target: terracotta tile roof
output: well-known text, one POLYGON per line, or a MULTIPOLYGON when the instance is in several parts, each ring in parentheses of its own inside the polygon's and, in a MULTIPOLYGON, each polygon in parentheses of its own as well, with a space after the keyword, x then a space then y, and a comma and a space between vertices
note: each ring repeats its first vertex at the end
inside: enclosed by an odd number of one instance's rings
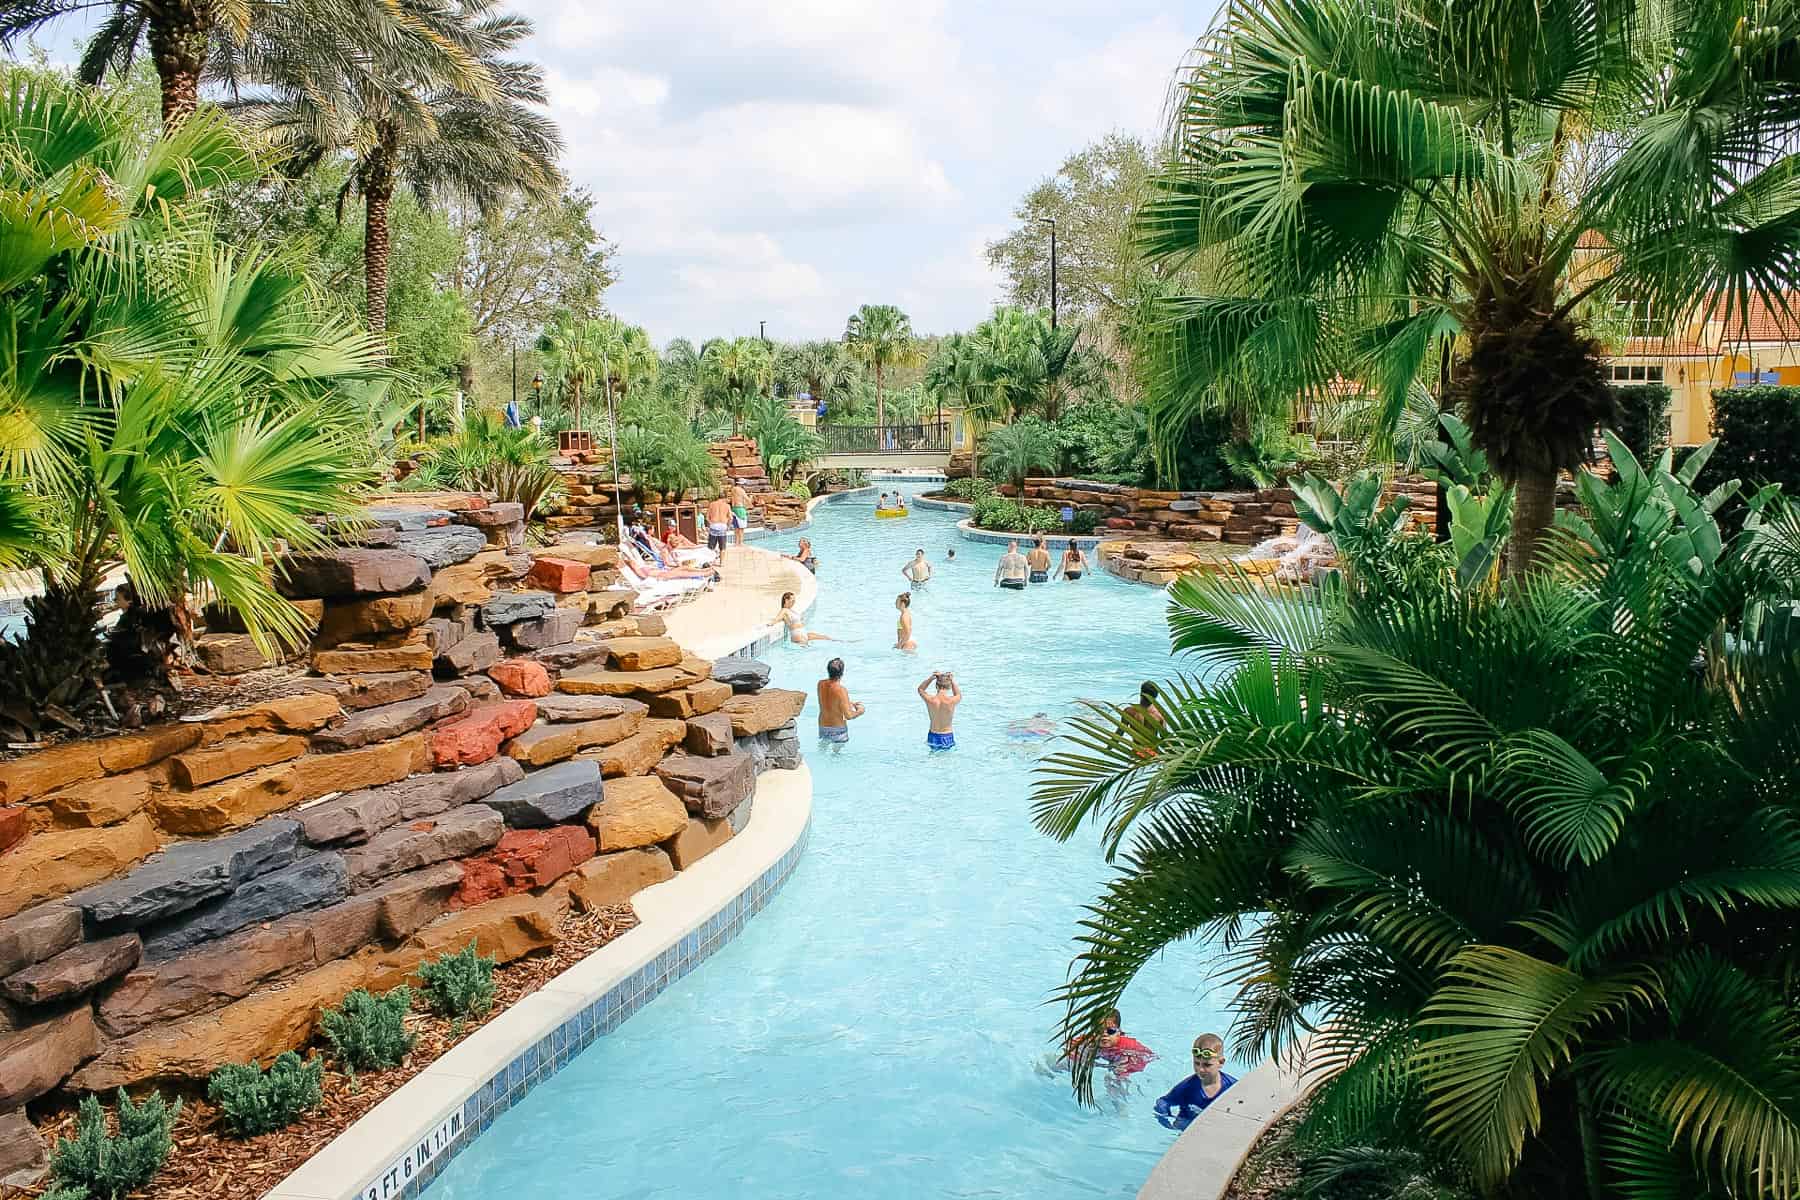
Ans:
POLYGON ((1691 339, 1683 338, 1630 337, 1626 339, 1622 348, 1608 358, 1644 358, 1655 359, 1678 358, 1711 358, 1717 353, 1715 348, 1691 339))
POLYGON ((1788 291, 1783 293, 1787 313, 1758 297, 1752 297, 1746 306, 1729 305, 1716 319, 1723 319, 1722 339, 1725 344, 1800 341, 1800 292, 1788 291))

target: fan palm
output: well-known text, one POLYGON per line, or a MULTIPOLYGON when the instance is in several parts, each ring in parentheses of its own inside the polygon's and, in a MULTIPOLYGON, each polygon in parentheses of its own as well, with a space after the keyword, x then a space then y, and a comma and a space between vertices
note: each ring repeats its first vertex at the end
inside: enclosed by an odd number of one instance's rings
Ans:
POLYGON ((633 388, 654 382, 662 363, 645 330, 610 316, 598 318, 599 332, 598 340, 604 380, 610 401, 614 393, 624 394, 633 388))
POLYGON ((918 360, 918 344, 908 316, 895 305, 864 305, 848 319, 843 340, 851 355, 873 371, 876 394, 876 425, 885 426, 884 374, 889 368, 912 364, 918 360))
POLYGON ((339 198, 340 206, 354 194, 364 201, 366 316, 371 330, 386 330, 390 203, 397 186, 408 186, 425 208, 444 196, 455 196, 485 210, 512 189, 543 198, 555 195, 562 181, 555 161, 561 141, 554 125, 536 109, 547 101, 540 67, 504 56, 533 31, 528 19, 495 11, 495 0, 405 0, 400 9, 420 23, 433 43, 446 42, 458 52, 440 57, 391 54, 384 45, 369 46, 358 31, 333 32, 337 43, 298 52, 287 46, 257 46, 229 70, 263 85, 263 90, 233 103, 233 109, 263 132, 291 169, 305 169, 329 155, 350 154, 356 163, 339 198), (478 71, 460 69, 463 56, 473 57, 478 71))
MULTIPOLYGON (((209 592, 240 613, 263 648, 303 634, 303 620, 271 587, 264 565, 280 542, 304 550, 324 537, 311 515, 353 516, 356 486, 367 476, 366 407, 386 377, 378 343, 336 316, 310 291, 302 266, 249 248, 222 248, 210 237, 207 187, 254 177, 258 167, 246 141, 216 112, 199 112, 157 139, 136 128, 124 104, 41 74, 11 69, 0 76, 0 363, 0 494, 24 498, 24 511, 46 519, 30 560, 45 569, 46 592, 33 606, 27 639, 0 652, 0 673, 15 692, 44 704, 97 699, 96 594, 107 565, 122 559, 141 613, 171 613, 166 625, 179 631, 190 590, 209 592)), ((18 515, 9 499, 0 518, 18 515)))
MULTIPOLYGON (((1458 583, 1450 551, 1437 546, 1438 571, 1371 592, 1372 564, 1309 589, 1237 575, 1192 576, 1172 588, 1171 633, 1201 674, 1165 687, 1160 727, 1098 707, 1043 771, 1036 802, 1040 827, 1063 839, 1097 816, 1123 869, 1090 911, 1064 998, 1070 1034, 1089 1030, 1146 960, 1193 936, 1224 948, 1223 972, 1236 986, 1235 1038, 1251 1055, 1291 1053, 1310 1033, 1309 1064, 1325 1078, 1308 1119, 1352 1130, 1416 1111, 1420 1137, 1457 1159, 1487 1195, 1783 1197, 1800 1188, 1800 1002, 1793 988, 1800 956, 1789 934, 1800 906, 1800 654, 1790 629, 1758 619, 1794 602, 1800 579, 1779 567, 1767 521, 1726 542, 1711 515, 1731 489, 1703 498, 1691 487, 1705 454, 1645 472, 1615 440, 1617 483, 1582 475, 1589 518, 1560 517, 1544 551, 1552 569, 1498 586, 1458 583)), ((1766 516, 1785 502, 1761 495, 1766 516)))
POLYGON ((598 320, 579 317, 569 313, 562 313, 540 334, 538 346, 551 381, 562 386, 573 407, 574 429, 582 429, 581 411, 584 392, 605 378, 604 346, 605 330, 598 320))
POLYGON ((1384 443, 1419 379, 1433 377, 1448 346, 1462 347, 1445 393, 1518 497, 1509 569, 1524 569, 1550 520, 1557 473, 1582 461, 1611 406, 1592 317, 1617 302, 1642 304, 1671 335, 1705 311, 1740 320, 1758 298, 1782 311, 1800 248, 1800 202, 1790 150, 1797 117, 1787 65, 1800 32, 1800 9, 1727 0, 1681 4, 1555 0, 1551 3, 1279 0, 1228 7, 1219 27, 1201 42, 1173 105, 1172 162, 1156 181, 1162 195, 1139 211, 1138 237, 1148 259, 1184 264, 1202 281, 1197 291, 1156 301, 1157 333, 1150 341, 1151 396, 1164 437, 1202 409, 1275 405, 1285 419, 1295 396, 1329 400, 1334 381, 1354 380, 1375 398, 1372 436, 1384 443))
POLYGON ((774 358, 768 344, 756 337, 740 337, 731 339, 715 339, 707 343, 701 354, 701 372, 709 405, 728 414, 731 418, 733 436, 741 433, 744 419, 756 397, 768 393, 774 381, 774 358))
POLYGON ((995 429, 987 435, 985 442, 988 475, 1021 488, 1027 476, 1040 471, 1054 469, 1057 451, 1055 439, 1049 427, 1035 419, 1028 419, 995 429))
POLYGON ((821 455, 826 447, 825 440, 791 415, 784 400, 773 396, 760 396, 752 405, 745 429, 756 442, 761 459, 770 477, 790 484, 800 468, 821 455))
POLYGON ((824 340, 804 343, 792 349, 785 357, 787 366, 799 391, 807 392, 815 406, 822 403, 835 412, 853 395, 857 372, 856 362, 840 342, 824 340))

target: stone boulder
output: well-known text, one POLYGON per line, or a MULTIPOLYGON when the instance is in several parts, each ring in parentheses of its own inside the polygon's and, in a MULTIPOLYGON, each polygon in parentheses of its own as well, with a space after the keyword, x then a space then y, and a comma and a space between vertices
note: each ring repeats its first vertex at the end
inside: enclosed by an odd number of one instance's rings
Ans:
POLYGON ((690 817, 685 827, 665 844, 671 861, 677 870, 686 870, 702 858, 727 842, 734 835, 728 820, 690 817))
POLYGON ((310 754, 191 792, 169 792, 154 796, 150 806, 163 828, 179 833, 208 834, 244 826, 264 816, 288 809, 303 801, 331 793, 382 785, 427 768, 430 760, 424 732, 339 753, 310 754))
POLYGON ((641 725, 638 732, 612 745, 583 751, 579 757, 597 762, 603 775, 608 778, 643 775, 649 772, 671 748, 679 744, 685 736, 687 726, 681 721, 646 718, 641 725))
POLYGON ((587 821, 595 836, 600 850, 606 852, 654 846, 673 836, 687 826, 688 812, 682 800, 654 775, 617 778, 606 785, 604 798, 589 811, 587 821))
POLYGON ((552 689, 551 681, 548 672, 542 664, 528 659, 508 659, 495 664, 487 672, 504 693, 511 696, 537 698, 549 695, 552 689))
POLYGON ((455 954, 473 942, 479 953, 505 963, 556 944, 560 922, 571 901, 559 888, 540 895, 526 893, 509 896, 446 916, 419 930, 402 946, 370 960, 366 986, 374 990, 384 990, 403 983, 417 984, 415 969, 424 962, 445 954, 455 954))
POLYGON ((404 820, 417 820, 470 804, 525 776, 522 767, 511 758, 497 757, 485 763, 457 770, 413 777, 376 788, 359 790, 295 812, 295 818, 300 824, 303 838, 311 845, 362 842, 404 820))
POLYGON ((507 626, 508 637, 514 646, 523 650, 535 650, 561 645, 570 641, 584 622, 585 606, 581 608, 558 607, 555 611, 540 617, 522 619, 507 626))
POLYGON ((613 569, 619 565, 619 554, 616 546, 578 543, 558 543, 545 548, 544 556, 584 564, 591 568, 613 569))
POLYGON ((450 680, 450 685, 458 687, 466 691, 474 703, 482 703, 500 699, 502 695, 498 685, 484 675, 473 675, 450 680))
POLYGON ((49 1163, 48 1149, 42 1137, 23 1110, 0 1114, 0 1187, 23 1189, 31 1187, 40 1181, 47 1171, 49 1163))
POLYGON ((755 774, 750 756, 734 748, 729 754, 718 756, 698 756, 679 753, 668 756, 654 768, 654 772, 673 793, 680 797, 691 814, 711 818, 724 817, 750 796, 754 788, 755 774))
POLYGON ((591 761, 577 760, 562 763, 531 774, 485 798, 482 803, 496 811, 511 827, 537 827, 573 821, 603 797, 600 767, 591 761))
POLYGON ((484 529, 501 528, 522 522, 525 516, 523 504, 517 502, 496 502, 482 508, 462 511, 453 518, 457 523, 484 529))
POLYGON ((248 881, 229 894, 146 931, 145 951, 152 960, 170 957, 253 924, 266 922, 304 910, 323 907, 349 895, 350 879, 343 857, 332 852, 309 856, 285 868, 248 881))
POLYGON ((537 699, 539 719, 555 723, 575 723, 616 717, 634 712, 641 717, 647 713, 647 707, 643 702, 627 698, 556 693, 537 699))
POLYGON ((431 618, 423 623, 422 628, 427 644, 435 654, 441 654, 475 632, 473 618, 441 616, 431 618))
POLYGON ((142 957, 143 947, 137 934, 126 934, 77 945, 59 954, 0 981, 0 991, 19 1004, 34 1006, 63 1001, 87 994, 103 983, 131 969, 142 957))
POLYGON ((385 539, 397 550, 419 557, 435 572, 467 562, 486 549, 486 538, 477 530, 461 525, 452 524, 440 527, 414 530, 402 530, 385 539))
POLYGON ((650 712, 657 717, 684 719, 713 712, 723 706, 734 694, 730 686, 720 681, 705 679, 690 685, 652 696, 649 701, 650 712))
POLYGON ((547 616, 556 610, 555 597, 546 592, 532 591, 526 592, 497 594, 483 604, 480 611, 484 626, 491 628, 512 624, 519 621, 547 616))
POLYGON ((318 631, 314 636, 314 646, 327 647, 355 641, 367 641, 383 636, 407 632, 424 622, 431 615, 429 597, 423 590, 405 594, 380 596, 361 599, 327 601, 318 631))
POLYGON ((308 679, 299 681, 300 685, 336 700, 344 709, 357 710, 387 705, 422 695, 432 684, 431 676, 422 672, 409 670, 355 675, 340 678, 308 679))
POLYGON ((572 593, 586 590, 592 568, 586 563, 545 555, 534 560, 531 570, 527 573, 527 581, 530 585, 555 593, 572 593))
POLYGON ((530 657, 552 670, 563 671, 603 659, 608 655, 604 642, 567 642, 531 652, 530 657))
POLYGON ((422 558, 404 551, 360 548, 342 548, 306 554, 290 554, 280 560, 282 568, 274 583, 283 596, 294 597, 347 598, 409 592, 426 586, 430 579, 430 569, 422 558))
POLYGON ((439 727, 431 734, 431 753, 433 762, 440 768, 481 763, 495 756, 503 742, 531 727, 536 715, 536 705, 529 699, 512 699, 480 705, 461 718, 439 727))
POLYGON ((210 674, 222 676, 243 674, 275 665, 280 662, 280 657, 265 655, 248 634, 208 632, 194 640, 194 654, 199 665, 210 674))
POLYGON ((558 825, 547 828, 510 830, 489 853, 462 861, 463 880, 453 902, 456 907, 470 907, 504 896, 549 886, 595 854, 595 840, 586 830, 574 825, 558 825))
POLYGON ((576 907, 585 912, 628 904, 632 896, 643 889, 674 877, 675 871, 667 852, 659 847, 644 847, 601 854, 578 867, 569 886, 569 894, 576 907))
POLYGON ((222 1007, 266 984, 309 969, 314 963, 312 932, 304 916, 261 927, 253 927, 181 955, 141 965, 127 974, 101 998, 96 1010, 100 1026, 109 1036, 122 1037, 159 1023, 222 1007))
POLYGON ((806 693, 791 690, 766 688, 756 693, 735 695, 717 710, 727 714, 731 719, 734 736, 743 737, 775 730, 794 721, 805 707, 806 693))
POLYGON ((684 656, 680 646, 668 637, 617 637, 605 643, 613 666, 624 671, 642 671, 660 667, 679 665, 684 656))
POLYGON ((493 632, 480 632, 460 640, 435 656, 432 667, 439 678, 467 675, 486 670, 499 662, 503 654, 498 638, 493 632))
POLYGON ((683 746, 691 754, 713 756, 726 754, 733 748, 734 742, 730 714, 715 711, 704 715, 689 718, 685 723, 686 729, 683 746))
POLYGON ((499 814, 482 802, 450 810, 436 818, 415 820, 385 831, 364 844, 348 848, 342 852, 353 890, 360 892, 386 882, 398 874, 481 851, 497 843, 506 827, 499 814))
POLYGON ((175 844, 121 878, 86 889, 70 897, 70 903, 80 908, 91 926, 98 928, 136 928, 172 917, 211 899, 225 895, 249 880, 292 863, 298 853, 300 825, 291 819, 268 819, 230 836, 175 844))
POLYGON ((29 810, 22 805, 0 806, 0 853, 20 843, 30 831, 30 819, 29 810))
MULTIPOLYGON (((45 799, 59 823, 65 826, 98 827, 116 824, 127 819, 143 809, 150 797, 152 784, 163 768, 157 767, 148 770, 113 776, 76 785, 53 794, 45 799)), ((0 837, 0 848, 4 847, 5 839, 0 837)))
POLYGON ((297 758, 307 751, 307 738, 291 735, 267 734, 241 738, 195 749, 174 756, 170 763, 171 778, 178 787, 191 790, 263 767, 297 758))
POLYGON ((640 704, 636 711, 626 710, 614 715, 579 723, 536 725, 506 743, 502 748, 505 754, 529 766, 537 767, 563 761, 590 747, 611 745, 620 742, 637 731, 645 718, 640 704))
POLYGON ((90 1007, 81 1005, 61 1015, 0 1038, 0 1112, 16 1108, 48 1092, 100 1049, 100 1038, 90 1007))
POLYGON ((408 937, 417 930, 448 911, 453 897, 461 885, 462 871, 456 862, 443 862, 398 876, 367 894, 378 902, 378 925, 380 936, 391 941, 408 937))
POLYGON ((730 685, 734 693, 740 694, 757 691, 768 686, 772 671, 769 665, 755 659, 743 656, 728 656, 714 661, 710 678, 730 685))
POLYGON ((348 641, 334 648, 316 651, 312 660, 313 669, 321 675, 356 675, 405 671, 429 671, 434 657, 422 634, 415 631, 404 640, 388 646, 348 641))
POLYGON ((665 692, 693 681, 678 665, 640 671, 623 671, 591 664, 567 671, 558 679, 557 690, 570 694, 623 696, 637 694, 651 694, 665 692))
POLYGON ((77 943, 82 935, 82 911, 77 905, 54 902, 36 906, 0 922, 0 977, 8 976, 57 955, 77 943))
POLYGON ((461 714, 469 708, 470 700, 467 691, 447 685, 435 685, 418 696, 382 706, 362 709, 313 735, 312 746, 324 750, 348 750, 401 737, 436 721, 461 714))

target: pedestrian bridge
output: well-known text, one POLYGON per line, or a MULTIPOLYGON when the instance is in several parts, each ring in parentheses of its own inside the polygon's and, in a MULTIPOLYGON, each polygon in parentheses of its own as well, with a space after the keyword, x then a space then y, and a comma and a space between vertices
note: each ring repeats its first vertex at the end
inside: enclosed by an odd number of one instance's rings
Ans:
POLYGON ((814 466, 821 468, 858 469, 922 469, 943 471, 948 465, 950 454, 950 424, 944 422, 910 425, 858 426, 822 425, 816 431, 826 442, 826 451, 814 460, 814 466))

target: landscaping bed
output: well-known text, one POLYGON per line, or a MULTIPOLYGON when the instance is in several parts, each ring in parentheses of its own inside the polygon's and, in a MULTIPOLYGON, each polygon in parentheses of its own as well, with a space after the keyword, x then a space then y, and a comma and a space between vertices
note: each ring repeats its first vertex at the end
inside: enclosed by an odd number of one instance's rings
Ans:
MULTIPOLYGON (((219 1109, 193 1090, 183 1094, 183 1109, 173 1131, 174 1149, 159 1175, 142 1195, 161 1200, 237 1200, 261 1196, 399 1088, 472 1033, 569 968, 638 923, 628 904, 563 916, 555 946, 494 969, 495 1001, 487 1015, 456 1022, 417 1005, 405 1023, 418 1041, 400 1067, 350 1076, 334 1061, 326 1060, 322 1103, 288 1127, 253 1138, 235 1138, 225 1130, 219 1109)), ((72 1136, 76 1125, 74 1105, 70 1103, 49 1109, 34 1121, 47 1144, 72 1136)), ((51 1187, 49 1180, 22 1192, 0 1187, 0 1197, 41 1195, 51 1187)))

